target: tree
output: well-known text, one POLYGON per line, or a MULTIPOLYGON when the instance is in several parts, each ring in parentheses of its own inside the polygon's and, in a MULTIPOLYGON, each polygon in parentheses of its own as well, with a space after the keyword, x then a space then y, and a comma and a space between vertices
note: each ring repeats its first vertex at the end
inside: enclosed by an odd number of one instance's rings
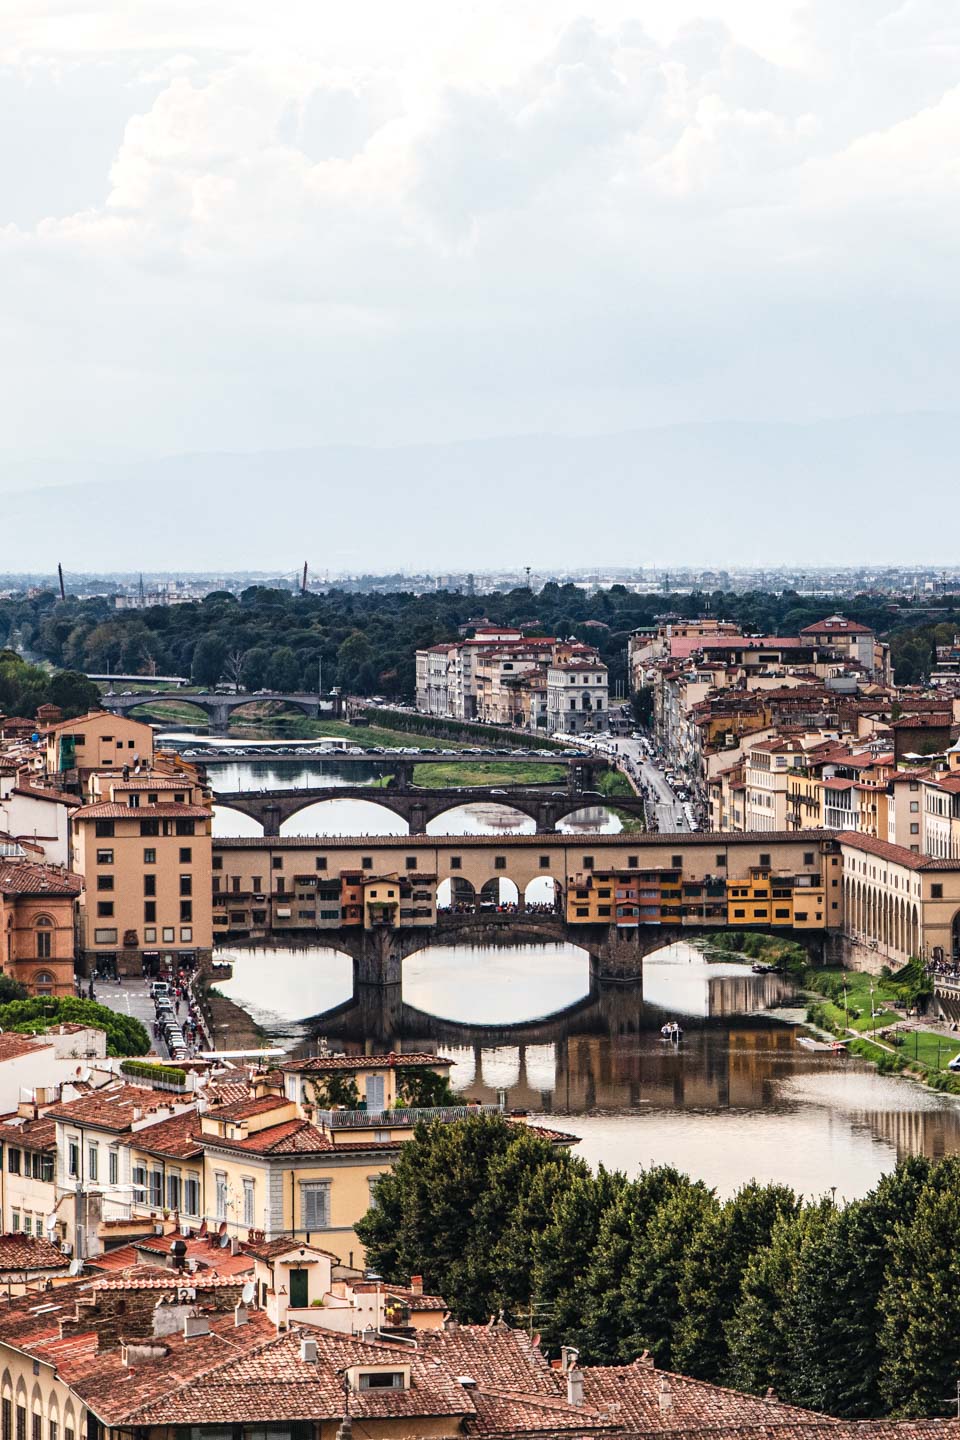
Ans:
POLYGON ((601 1219, 596 1243, 582 1281, 582 1347, 584 1356, 594 1363, 616 1363, 621 1359, 624 1343, 632 1331, 631 1318, 625 1313, 621 1289, 635 1245, 639 1244, 656 1209, 679 1185, 689 1182, 672 1166, 658 1166, 647 1170, 617 1193, 601 1219))
POLYGON ((300 669, 295 652, 288 646, 281 646, 272 657, 268 666, 268 682, 271 689, 281 692, 296 691, 299 685, 300 669))
POLYGON ((621 1359, 630 1362, 645 1350, 651 1351, 659 1367, 673 1368, 673 1341, 681 1316, 681 1289, 685 1266, 690 1253, 701 1253, 701 1233, 706 1222, 719 1208, 713 1192, 701 1182, 692 1182, 685 1177, 683 1181, 671 1189, 654 1211, 642 1233, 635 1233, 633 1247, 620 1289, 625 1324, 629 1328, 620 1345, 621 1359))
POLYGON ((881 1351, 880 1388, 887 1407, 899 1416, 932 1415, 942 1411, 945 1401, 955 1393, 960 1371, 960 1252, 956 1246, 960 1229, 960 1161, 953 1156, 942 1162, 920 1193, 913 1216, 895 1228, 890 1240, 886 1283, 879 1304, 881 1319, 881 1351))
POLYGON ((361 673, 370 662, 373 654, 371 643, 363 631, 355 630, 341 642, 337 652, 337 681, 342 690, 356 692, 359 688, 361 673))
POLYGON ((389 1280, 400 1283, 416 1272, 429 1277, 430 1288, 440 1292, 462 1320, 485 1321, 495 1300, 523 1303, 523 1297, 506 1297, 502 1276, 497 1274, 491 1258, 538 1169, 552 1165, 569 1166, 579 1173, 584 1167, 524 1126, 511 1124, 499 1116, 480 1115, 455 1122, 419 1123, 392 1171, 383 1175, 377 1183, 376 1204, 356 1225, 357 1234, 366 1249, 368 1262, 389 1280))
POLYGON ((807 1205, 795 1213, 784 1212, 774 1222, 769 1245, 754 1253, 745 1268, 738 1305, 726 1326, 730 1383, 743 1390, 762 1393, 771 1386, 783 1400, 793 1395, 792 1327, 800 1266, 805 1247, 811 1245, 837 1214, 829 1200, 807 1205))
POLYGON ((587 1352, 588 1342, 583 1326, 584 1278, 597 1242, 602 1218, 628 1183, 622 1173, 608 1171, 602 1165, 596 1174, 573 1175, 555 1196, 547 1220, 529 1236, 532 1269, 531 1300, 535 1308, 534 1323, 542 1332, 545 1345, 555 1351, 564 1343, 574 1343, 587 1352))
POLYGON ((5 973, 0 973, 0 1005, 13 1001, 26 999, 28 995, 27 988, 5 973))
POLYGON ((240 674, 242 688, 249 692, 254 692, 261 689, 267 688, 269 666, 272 658, 271 651, 265 647, 255 646, 245 652, 241 666, 240 674))
POLYGON ((51 678, 48 689, 48 699, 62 710, 65 718, 71 718, 88 713, 98 708, 101 699, 99 687, 86 676, 75 671, 58 671, 51 678))
POLYGON ((38 996, 0 1004, 0 1029, 28 1033, 44 1033, 49 1027, 63 1023, 79 1023, 104 1030, 107 1038, 107 1053, 112 1056, 134 1056, 146 1054, 150 1048, 150 1040, 142 1023, 132 1017, 120 1014, 97 1002, 71 996, 63 997, 38 996))
POLYGON ((706 1216, 696 1247, 691 1247, 686 1254, 680 1288, 681 1315, 676 1328, 672 1363, 682 1372, 716 1383, 725 1382, 728 1378, 727 1327, 736 1306, 745 1268, 753 1255, 769 1244, 773 1227, 779 1216, 796 1214, 798 1200, 788 1187, 750 1182, 721 1207, 706 1216))
POLYGON ((198 685, 212 687, 218 683, 221 677, 227 654, 227 647, 222 638, 215 634, 205 634, 199 640, 194 648, 191 666, 191 680, 198 685))
POLYGON ((460 1104, 460 1100, 451 1088, 447 1076, 439 1074, 430 1067, 406 1067, 399 1073, 397 1088, 398 1104, 405 1107, 422 1108, 453 1106, 460 1104))

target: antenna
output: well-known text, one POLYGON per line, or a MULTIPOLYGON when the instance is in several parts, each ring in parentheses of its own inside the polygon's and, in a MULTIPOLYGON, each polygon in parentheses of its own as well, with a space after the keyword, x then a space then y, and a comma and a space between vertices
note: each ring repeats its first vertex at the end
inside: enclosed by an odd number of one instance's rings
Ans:
POLYGON ((245 1306, 250 1305, 254 1300, 256 1293, 256 1285, 252 1282, 247 1282, 243 1287, 241 1293, 241 1303, 245 1306))

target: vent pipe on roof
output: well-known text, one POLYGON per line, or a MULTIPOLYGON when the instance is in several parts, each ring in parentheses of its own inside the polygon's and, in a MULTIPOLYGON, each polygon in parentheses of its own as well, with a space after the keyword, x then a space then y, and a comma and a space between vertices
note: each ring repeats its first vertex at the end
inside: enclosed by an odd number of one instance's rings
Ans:
POLYGON ((578 1368, 574 1367, 567 1370, 566 1374, 567 1382, 567 1399, 569 1404, 575 1406, 582 1406, 584 1402, 584 1379, 583 1372, 578 1368))
POLYGON ((673 1396, 669 1381, 666 1376, 662 1376, 660 1381, 659 1394, 659 1407, 661 1414, 665 1414, 672 1410, 673 1406, 673 1396))

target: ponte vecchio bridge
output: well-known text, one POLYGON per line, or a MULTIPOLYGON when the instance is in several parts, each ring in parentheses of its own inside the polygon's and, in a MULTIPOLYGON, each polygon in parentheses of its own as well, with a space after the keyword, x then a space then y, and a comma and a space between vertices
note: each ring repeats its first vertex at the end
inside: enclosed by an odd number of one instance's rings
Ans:
POLYGON ((695 938, 725 929, 754 931, 796 939, 823 956, 842 938, 844 921, 842 853, 838 837, 833 832, 812 831, 803 833, 634 835, 515 835, 507 837, 285 837, 227 838, 214 841, 214 935, 225 938, 309 936, 353 956, 357 984, 399 985, 403 957, 430 944, 569 940, 587 950, 599 975, 640 975, 643 956, 679 938, 695 938))

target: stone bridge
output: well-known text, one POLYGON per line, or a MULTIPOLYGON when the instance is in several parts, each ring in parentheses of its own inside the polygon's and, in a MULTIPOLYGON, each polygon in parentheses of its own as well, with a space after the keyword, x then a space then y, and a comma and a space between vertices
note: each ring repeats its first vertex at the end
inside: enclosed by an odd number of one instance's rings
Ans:
POLYGON ((215 803, 251 817, 263 825, 264 835, 279 835, 283 822, 314 804, 335 800, 362 800, 384 808, 406 821, 411 834, 424 834, 429 822, 451 810, 467 804, 498 803, 509 807, 534 820, 538 832, 553 832, 561 820, 582 809, 611 806, 642 819, 644 815, 644 803, 638 796, 608 797, 596 791, 580 790, 572 786, 566 791, 552 791, 536 787, 492 787, 440 788, 422 791, 399 786, 382 788, 359 785, 270 791, 219 792, 215 794, 215 803))
POLYGON ((317 718, 325 714, 332 716, 339 713, 339 700, 320 700, 316 694, 293 692, 270 692, 227 694, 212 692, 192 692, 175 689, 144 691, 127 695, 108 693, 102 696, 102 709, 122 716, 146 704, 155 709, 163 703, 192 704, 209 716, 212 729, 226 731, 232 712, 247 706, 271 702, 297 709, 310 718, 317 718))

